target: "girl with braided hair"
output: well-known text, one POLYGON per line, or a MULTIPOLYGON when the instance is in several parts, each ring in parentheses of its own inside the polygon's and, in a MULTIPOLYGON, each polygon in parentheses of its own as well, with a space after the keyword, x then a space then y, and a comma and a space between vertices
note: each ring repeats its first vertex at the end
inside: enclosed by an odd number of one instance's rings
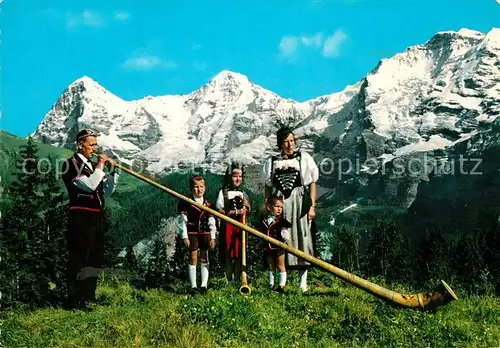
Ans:
MULTIPOLYGON (((215 208, 220 212, 242 223, 243 216, 250 215, 250 202, 247 194, 240 188, 243 178, 243 168, 241 164, 233 162, 229 165, 225 176, 223 188, 219 192, 215 204, 215 208)), ((238 282, 240 278, 241 268, 241 229, 225 221, 221 221, 220 232, 220 253, 219 253, 221 264, 225 264, 225 271, 228 282, 238 282)))

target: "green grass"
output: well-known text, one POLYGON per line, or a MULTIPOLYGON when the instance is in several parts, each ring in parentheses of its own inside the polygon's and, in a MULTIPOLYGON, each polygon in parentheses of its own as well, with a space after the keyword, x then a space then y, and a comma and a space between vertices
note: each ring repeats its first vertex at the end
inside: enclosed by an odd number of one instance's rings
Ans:
POLYGON ((297 290, 295 273, 290 272, 291 282, 287 293, 279 294, 266 289, 266 273, 261 273, 258 278, 250 280, 251 296, 245 297, 239 294, 237 286, 226 285, 222 279, 211 279, 208 294, 191 296, 186 293, 187 283, 172 284, 169 290, 141 290, 133 287, 126 281, 107 276, 98 289, 98 303, 92 312, 68 311, 54 308, 42 309, 27 313, 20 310, 9 310, 1 313, 2 343, 8 347, 22 346, 37 347, 280 347, 472 347, 494 347, 500 345, 500 299, 496 297, 471 297, 458 293, 459 300, 441 307, 434 313, 395 307, 364 292, 319 271, 315 270, 311 277, 312 291, 308 294, 302 294, 297 290))

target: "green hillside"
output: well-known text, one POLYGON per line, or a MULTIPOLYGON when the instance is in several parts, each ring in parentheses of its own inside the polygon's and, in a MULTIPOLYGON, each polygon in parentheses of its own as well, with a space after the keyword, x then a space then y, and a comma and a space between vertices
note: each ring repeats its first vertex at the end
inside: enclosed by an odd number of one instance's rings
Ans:
MULTIPOLYGON (((12 181, 12 174, 15 169, 15 162, 19 151, 19 147, 26 144, 27 140, 16 136, 4 131, 0 131, 0 173, 3 185, 6 186, 12 181)), ((50 154, 53 159, 59 158, 65 158, 73 154, 70 150, 63 148, 59 148, 37 142, 37 145, 39 149, 39 158, 48 158, 50 154)))

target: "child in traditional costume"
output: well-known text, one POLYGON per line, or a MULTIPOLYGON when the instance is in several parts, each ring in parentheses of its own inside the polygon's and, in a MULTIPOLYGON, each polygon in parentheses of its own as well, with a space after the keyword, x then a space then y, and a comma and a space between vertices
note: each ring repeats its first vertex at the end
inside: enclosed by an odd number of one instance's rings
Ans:
MULTIPOLYGON (((272 238, 285 243, 289 243, 290 239, 290 229, 292 225, 283 216, 283 209, 284 201, 282 196, 275 194, 270 197, 267 203, 266 213, 261 220, 258 226, 258 230, 272 238)), ((269 266, 269 284, 270 288, 273 288, 275 284, 275 272, 277 267, 279 271, 279 286, 275 289, 280 292, 283 292, 285 288, 287 280, 287 274, 285 264, 285 250, 282 249, 270 243, 265 243, 264 252, 267 263, 269 266)))
MULTIPOLYGON (((225 176, 223 188, 219 192, 215 204, 215 208, 220 212, 240 222, 243 222, 243 217, 249 215, 250 211, 250 205, 248 195, 240 188, 243 178, 243 169, 241 165, 233 162, 228 168, 225 176)), ((220 232, 220 256, 221 264, 225 264, 226 279, 231 283, 239 281, 241 270, 241 229, 225 221, 221 221, 220 232)))
MULTIPOLYGON (((189 251, 189 263, 188 267, 189 283, 191 287, 191 292, 195 294, 198 290, 197 283, 197 272, 198 250, 200 255, 200 263, 201 283, 200 292, 205 292, 207 289, 209 274, 208 249, 214 249, 216 242, 216 221, 213 215, 181 199, 178 204, 178 221, 179 233, 189 251)), ((205 181, 203 177, 198 175, 191 178, 189 183, 192 195, 191 199, 207 207, 213 206, 210 201, 204 198, 206 187, 205 181)))

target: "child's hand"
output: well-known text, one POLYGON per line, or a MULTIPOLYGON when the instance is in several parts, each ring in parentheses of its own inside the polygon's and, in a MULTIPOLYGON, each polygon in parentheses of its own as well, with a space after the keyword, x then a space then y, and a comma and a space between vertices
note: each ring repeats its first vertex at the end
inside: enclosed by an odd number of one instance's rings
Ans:
POLYGON ((308 218, 309 220, 313 220, 315 217, 316 216, 315 211, 315 207, 313 206, 311 206, 308 213, 308 218))
POLYGON ((190 246, 190 242, 188 238, 184 238, 183 240, 186 247, 187 248, 191 247, 190 246))
POLYGON ((290 239, 290 233, 288 229, 283 229, 281 232, 281 236, 285 243, 288 244, 288 243, 290 239))
POLYGON ((211 249, 214 249, 216 245, 216 243, 215 239, 211 239, 210 241, 210 245, 211 249))

